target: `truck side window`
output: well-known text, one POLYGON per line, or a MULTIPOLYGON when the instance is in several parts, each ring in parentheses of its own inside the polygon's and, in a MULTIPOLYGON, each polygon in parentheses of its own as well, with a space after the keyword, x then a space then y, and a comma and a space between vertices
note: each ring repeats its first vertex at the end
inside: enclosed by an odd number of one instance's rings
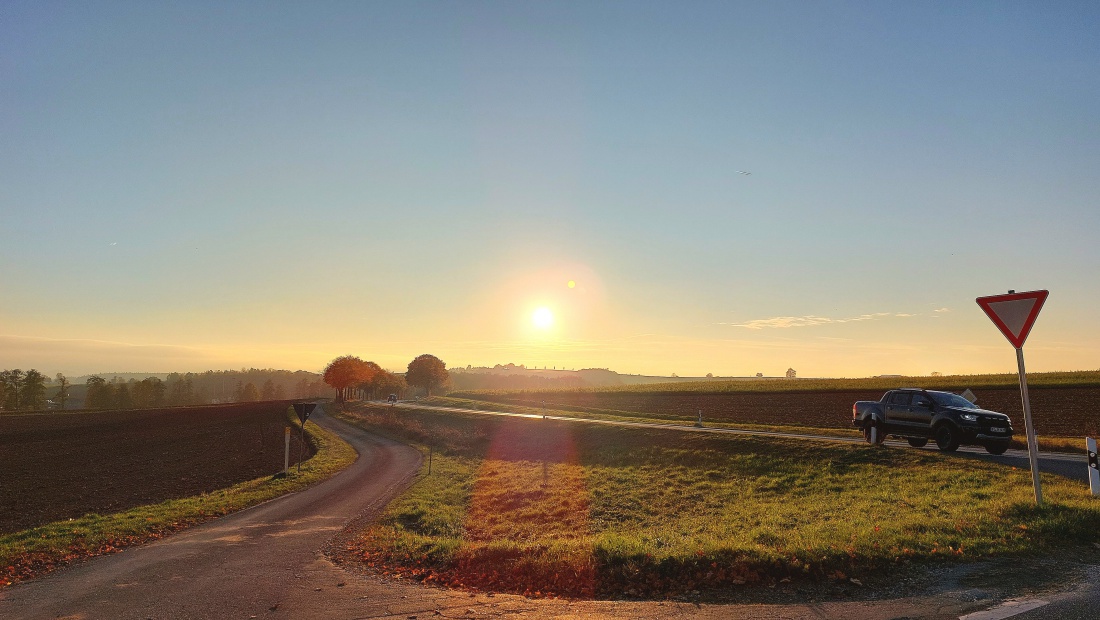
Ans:
POLYGON ((894 392, 891 396, 888 402, 893 405, 907 406, 910 402, 911 394, 907 392, 894 392))

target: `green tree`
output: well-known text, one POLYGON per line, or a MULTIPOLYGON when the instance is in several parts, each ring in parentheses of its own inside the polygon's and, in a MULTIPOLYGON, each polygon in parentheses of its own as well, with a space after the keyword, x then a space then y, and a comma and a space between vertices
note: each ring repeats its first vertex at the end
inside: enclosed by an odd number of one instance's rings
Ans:
POLYGON ((0 379, 5 383, 5 396, 2 407, 6 410, 17 410, 21 408, 21 398, 24 373, 21 369, 5 370, 0 375, 0 379))
POLYGON ((260 393, 254 383, 249 382, 243 387, 241 401, 244 402, 255 402, 260 400, 260 393))
POLYGON ((134 383, 132 389, 132 395, 135 407, 140 408, 146 408, 161 407, 165 405, 167 388, 163 381, 156 377, 147 377, 147 378, 134 383))
POLYGON ((173 380, 168 381, 170 386, 168 397, 168 404, 173 405, 189 405, 195 402, 194 386, 191 377, 185 379, 176 374, 173 380))
POLYGON ((91 376, 86 381, 87 390, 85 400, 85 408, 92 409, 110 409, 114 404, 114 387, 103 378, 98 376, 91 376))
POLYGON ((24 374, 21 390, 20 400, 22 408, 34 410, 45 409, 46 405, 46 389, 45 387, 46 377, 41 373, 35 369, 31 369, 24 374))
POLYGON ((415 358, 408 366, 405 380, 408 385, 425 389, 426 393, 430 396, 433 389, 443 388, 448 384, 449 376, 444 362, 435 356, 428 354, 424 354, 415 358))
POLYGON ((114 398, 115 407, 119 409, 134 409, 134 401, 130 386, 131 382, 118 382, 113 384, 114 398))
POLYGON ((267 379, 264 383, 262 388, 261 397, 262 400, 267 401, 276 400, 276 391, 274 383, 271 379, 267 379))
POLYGON ((70 395, 69 390, 70 383, 65 375, 60 372, 56 374, 56 382, 60 385, 56 397, 59 404, 60 408, 64 410, 70 395))
POLYGON ((399 375, 389 372, 382 372, 373 383, 375 389, 375 393, 379 398, 389 394, 395 394, 402 398, 408 387, 405 379, 399 375))

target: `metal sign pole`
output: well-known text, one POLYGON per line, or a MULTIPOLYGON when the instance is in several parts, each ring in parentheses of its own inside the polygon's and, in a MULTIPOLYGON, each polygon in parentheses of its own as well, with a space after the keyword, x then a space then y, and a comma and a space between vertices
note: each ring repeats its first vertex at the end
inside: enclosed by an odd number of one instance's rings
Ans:
POLYGON ((283 472, 284 476, 289 475, 289 456, 291 436, 291 430, 289 426, 285 427, 284 438, 285 447, 284 454, 284 468, 283 472))
POLYGON ((304 429, 305 421, 302 421, 301 426, 301 440, 299 446, 299 455, 297 467, 297 472, 300 473, 302 461, 302 457, 303 449, 305 441, 304 429))
POLYGON ((1019 373, 1019 378, 1024 415, 1030 464, 1033 480, 1036 505, 1042 505, 1042 497, 1040 477, 1038 463, 1038 454, 1037 441, 1032 421, 1029 400, 1023 353, 1022 348, 1016 348, 1019 373))

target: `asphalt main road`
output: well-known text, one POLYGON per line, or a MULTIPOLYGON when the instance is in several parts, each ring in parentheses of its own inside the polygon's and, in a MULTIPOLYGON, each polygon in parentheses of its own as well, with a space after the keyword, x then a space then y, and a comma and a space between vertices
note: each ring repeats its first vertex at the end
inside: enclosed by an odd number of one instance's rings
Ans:
MULTIPOLYGON (((478 410, 474 409, 397 402, 396 407, 428 409, 488 415, 559 420, 563 421, 631 427, 658 428, 686 432, 762 436, 843 443, 866 443, 853 428, 853 436, 849 437, 713 427, 700 427, 669 423, 623 421, 573 417, 478 410)), ((1087 459, 1082 441, 1082 452, 1078 454, 1039 452, 1039 467, 1041 472, 1051 473, 1088 483, 1088 470, 1087 459)), ((1009 450, 1002 455, 990 455, 983 447, 963 446, 955 452, 942 454, 952 457, 985 460, 1023 469, 1031 469, 1027 450, 1009 450)), ((887 440, 886 445, 913 449, 904 441, 887 440)), ((937 451, 933 444, 919 449, 937 451)))

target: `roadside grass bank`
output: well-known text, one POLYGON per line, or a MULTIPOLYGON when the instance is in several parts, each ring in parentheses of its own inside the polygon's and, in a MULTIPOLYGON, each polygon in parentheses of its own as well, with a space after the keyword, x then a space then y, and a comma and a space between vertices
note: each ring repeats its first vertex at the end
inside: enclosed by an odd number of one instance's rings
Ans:
MULTIPOLYGON (((117 552, 127 547, 162 538, 172 533, 307 487, 329 477, 352 463, 358 457, 353 448, 337 436, 314 424, 306 428, 306 437, 315 454, 303 462, 300 474, 293 465, 287 477, 261 477, 209 493, 147 505, 108 515, 91 514, 0 536, 0 587, 39 576, 83 558, 117 552)), ((292 409, 287 409, 287 424, 297 433, 301 427, 292 409)))
MULTIPOLYGON (((505 412, 599 420, 636 422, 690 426, 694 425, 698 418, 665 414, 645 413, 592 408, 563 406, 556 404, 546 408, 507 404, 466 398, 432 396, 417 403, 494 412, 505 412)), ((704 427, 771 432, 820 435, 836 437, 859 438, 859 432, 854 427, 847 429, 799 425, 775 425, 740 423, 708 420, 704 417, 704 427)), ((1071 437, 1053 437, 1037 436, 1040 451, 1076 454, 1085 453, 1084 438, 1071 437)), ((1015 449, 1028 449, 1022 429, 1010 445, 1015 449)))
POLYGON ((961 463, 928 452, 854 445, 830 445, 771 438, 722 436, 406 409, 361 403, 344 412, 359 425, 433 449, 432 469, 349 544, 349 549, 369 568, 384 574, 453 587, 544 596, 619 598, 671 597, 699 590, 750 590, 785 583, 844 583, 851 587, 883 583, 900 573, 948 562, 1033 555, 1100 542, 1100 506, 1080 483, 1044 475, 1045 506, 1034 508, 1029 472, 978 462, 961 463))

